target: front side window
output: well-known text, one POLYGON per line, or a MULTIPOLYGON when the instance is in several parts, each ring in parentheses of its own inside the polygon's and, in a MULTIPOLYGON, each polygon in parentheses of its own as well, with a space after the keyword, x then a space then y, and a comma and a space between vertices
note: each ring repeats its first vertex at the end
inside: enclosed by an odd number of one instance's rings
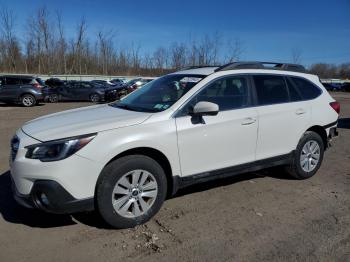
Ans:
POLYGON ((255 75, 253 77, 257 95, 258 103, 260 105, 269 105, 274 104, 285 103, 289 102, 289 96, 286 84, 283 76, 269 75, 255 75))
POLYGON ((146 84, 142 88, 138 89, 119 101, 111 103, 110 106, 121 108, 128 110, 143 112, 160 112, 165 110, 172 106, 177 101, 200 81, 206 76, 200 75, 178 74, 171 74, 159 78, 146 84))
POLYGON ((16 85, 21 84, 21 80, 19 78, 11 77, 7 77, 6 80, 6 84, 9 85, 16 85))
POLYGON ((216 104, 219 106, 219 110, 222 111, 237 109, 242 108, 249 106, 249 102, 248 81, 246 77, 242 76, 229 76, 216 80, 208 85, 195 96, 186 107, 184 110, 188 112, 189 108, 195 106, 196 103, 203 101, 211 102, 216 104))

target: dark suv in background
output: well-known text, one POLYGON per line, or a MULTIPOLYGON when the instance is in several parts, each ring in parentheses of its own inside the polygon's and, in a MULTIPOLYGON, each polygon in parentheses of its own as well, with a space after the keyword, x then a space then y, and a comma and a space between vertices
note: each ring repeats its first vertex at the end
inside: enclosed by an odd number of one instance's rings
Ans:
POLYGON ((67 101, 82 101, 101 102, 105 100, 105 91, 109 88, 101 84, 85 81, 61 81, 59 84, 56 80, 55 85, 51 84, 51 87, 47 89, 47 93, 44 99, 50 102, 67 101))
POLYGON ((9 103, 18 103, 26 107, 34 106, 39 102, 43 100, 44 97, 43 92, 44 83, 40 78, 33 76, 26 76, 6 75, 2 75, 0 78, 0 102, 9 103))

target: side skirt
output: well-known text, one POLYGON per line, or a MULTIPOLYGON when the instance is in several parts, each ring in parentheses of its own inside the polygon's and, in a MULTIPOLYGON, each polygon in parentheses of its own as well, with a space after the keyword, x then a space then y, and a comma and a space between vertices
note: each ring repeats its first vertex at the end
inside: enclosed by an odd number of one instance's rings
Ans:
POLYGON ((173 177, 173 196, 177 191, 177 190, 194 184, 201 183, 217 179, 229 177, 237 175, 244 173, 252 172, 271 167, 290 164, 293 158, 294 150, 291 153, 275 157, 269 158, 248 163, 235 166, 207 172, 192 175, 183 177, 177 176, 173 177))

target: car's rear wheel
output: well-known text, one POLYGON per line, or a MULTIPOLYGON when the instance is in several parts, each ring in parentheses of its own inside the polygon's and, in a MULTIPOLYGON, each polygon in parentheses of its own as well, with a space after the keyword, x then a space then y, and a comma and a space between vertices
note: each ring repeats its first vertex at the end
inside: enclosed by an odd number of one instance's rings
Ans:
POLYGON ((37 102, 34 96, 30 94, 26 94, 21 97, 21 104, 26 107, 30 107, 35 105, 37 102))
POLYGON ((96 192, 96 200, 97 208, 104 220, 110 225, 116 228, 129 228, 144 223, 157 213, 165 199, 167 188, 167 181, 163 168, 154 160, 146 156, 138 155, 131 155, 116 160, 107 165, 102 172, 97 185, 96 192))
POLYGON ((100 96, 98 94, 94 93, 95 94, 91 94, 90 97, 90 101, 94 103, 96 103, 100 101, 100 96))
POLYGON ((312 177, 317 172, 321 165, 323 159, 324 151, 324 144, 322 138, 316 133, 312 131, 307 131, 300 140, 298 145, 294 153, 293 159, 291 165, 287 167, 287 172, 294 177, 298 179, 306 179, 312 177))

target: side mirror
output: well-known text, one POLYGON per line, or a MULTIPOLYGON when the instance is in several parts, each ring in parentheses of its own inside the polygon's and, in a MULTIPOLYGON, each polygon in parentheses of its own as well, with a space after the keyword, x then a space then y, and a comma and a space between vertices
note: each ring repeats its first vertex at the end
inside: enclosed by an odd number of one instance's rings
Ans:
POLYGON ((216 104, 211 102, 205 101, 200 101, 194 106, 190 113, 192 115, 197 115, 201 116, 208 115, 213 116, 218 114, 219 110, 219 106, 216 104))

